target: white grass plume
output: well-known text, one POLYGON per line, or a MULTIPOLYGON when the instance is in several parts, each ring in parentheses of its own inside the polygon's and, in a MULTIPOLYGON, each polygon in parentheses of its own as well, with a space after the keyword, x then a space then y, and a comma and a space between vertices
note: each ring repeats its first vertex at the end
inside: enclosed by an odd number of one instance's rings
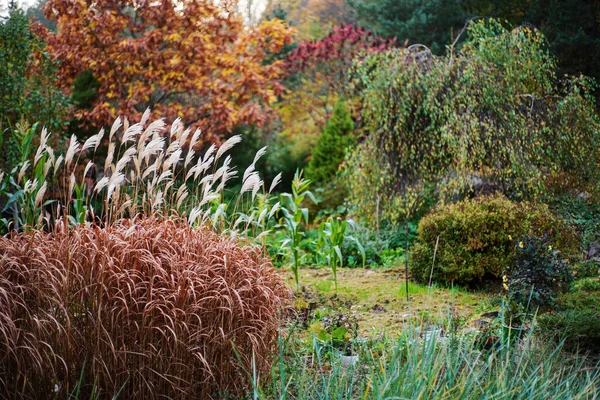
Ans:
POLYGON ((45 194, 47 189, 47 181, 44 181, 42 185, 38 191, 34 200, 34 207, 39 208, 41 205, 45 194))
POLYGON ((33 166, 37 165, 37 164, 42 157, 47 147, 47 141, 50 135, 50 134, 45 127, 42 130, 40 140, 40 145, 39 145, 35 155, 34 162, 33 166))
POLYGON ((67 152, 66 151, 65 161, 67 168, 69 167, 73 159, 76 152, 80 150, 80 146, 77 140, 77 137, 73 134, 71 137, 69 146, 67 152))
POLYGON ((109 141, 113 142, 112 141, 112 139, 114 135, 122 125, 122 121, 120 117, 117 117, 112 126, 109 134, 109 141))
POLYGON ((21 167, 18 174, 17 181, 17 182, 21 182, 23 178, 23 177, 30 165, 30 164, 29 160, 26 160, 21 167))
POLYGON ((282 178, 282 173, 280 172, 273 180, 271 184, 269 189, 269 193, 273 193, 272 192, 279 183, 281 182, 282 178))
POLYGON ((242 136, 240 135, 235 135, 230 138, 224 143, 220 146, 215 157, 215 161, 218 161, 219 159, 223 154, 242 141, 242 136))

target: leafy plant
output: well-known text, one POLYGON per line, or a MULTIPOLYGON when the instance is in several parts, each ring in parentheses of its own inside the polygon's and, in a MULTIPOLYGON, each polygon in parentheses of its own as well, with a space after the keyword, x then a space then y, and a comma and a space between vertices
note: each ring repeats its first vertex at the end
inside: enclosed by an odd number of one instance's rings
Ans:
POLYGON ((342 313, 329 317, 324 317, 319 321, 313 325, 311 329, 323 346, 325 351, 323 355, 331 357, 331 350, 336 351, 344 355, 352 355, 353 342, 358 336, 358 322, 356 316, 342 313))
POLYGON ((568 262, 560 257, 560 252, 552 247, 547 237, 524 236, 516 245, 514 263, 506 268, 505 274, 507 278, 506 283, 509 298, 523 306, 531 305, 543 308, 554 307, 559 294, 567 290, 574 278, 571 267, 568 262))
MULTIPOLYGON (((59 88, 60 82, 56 74, 57 62, 46 52, 46 41, 38 26, 30 24, 25 12, 17 6, 17 2, 9 1, 8 15, 0 21, 0 83, 0 126, 7 127, 12 131, 17 123, 23 121, 40 121, 49 129, 58 132, 62 131, 69 113, 69 100, 67 95, 63 94, 59 88)), ((6 165, 10 158, 2 157, 0 165, 7 169, 11 169, 16 164, 6 165)), ((6 147, 2 149, 5 153, 11 149, 6 147)))
POLYGON ((317 142, 312 154, 306 173, 309 178, 315 182, 320 183, 325 183, 335 178, 340 164, 344 159, 347 148, 352 145, 355 141, 352 131, 355 127, 350 114, 346 109, 346 105, 345 101, 339 100, 336 104, 332 115, 328 120, 326 125, 317 142))
POLYGON ((316 203, 317 201, 313 194, 308 190, 312 181, 302 178, 302 171, 297 171, 292 182, 292 193, 284 193, 280 194, 280 209, 282 216, 279 222, 279 226, 283 228, 286 236, 282 242, 281 247, 286 247, 290 249, 291 266, 293 272, 297 291, 299 289, 300 244, 304 235, 302 221, 307 224, 309 219, 308 209, 302 206, 303 201, 307 198, 316 203))
POLYGON ((545 337, 551 339, 556 343, 562 343, 566 350, 577 352, 584 353, 592 352, 596 354, 600 354, 600 312, 596 310, 582 309, 572 309, 543 315, 539 317, 539 326, 541 334, 545 337))
POLYGON ((440 206, 420 221, 418 241, 412 248, 411 269, 414 278, 427 283, 431 277, 435 282, 467 284, 487 279, 500 279, 505 268, 514 263, 515 251, 514 240, 527 234, 546 235, 556 249, 562 250, 566 257, 577 257, 579 250, 579 237, 573 229, 559 218, 552 214, 547 206, 537 203, 512 201, 500 194, 497 194, 440 206), (436 242, 438 246, 434 262, 436 242))
POLYGON ((317 251, 321 252, 326 254, 325 259, 327 263, 332 269, 334 279, 335 289, 337 292, 337 266, 343 266, 344 258, 342 252, 343 244, 348 241, 354 242, 361 253, 362 259, 362 265, 364 268, 366 261, 366 255, 363 247, 359 240, 352 236, 349 231, 357 229, 353 220, 343 220, 340 218, 329 217, 326 222, 321 223, 318 230, 319 238, 317 242, 318 247, 317 251))

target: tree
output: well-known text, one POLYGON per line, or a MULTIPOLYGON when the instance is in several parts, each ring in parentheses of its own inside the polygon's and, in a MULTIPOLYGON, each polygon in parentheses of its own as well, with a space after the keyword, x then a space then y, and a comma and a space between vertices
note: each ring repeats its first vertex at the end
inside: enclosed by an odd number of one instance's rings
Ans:
POLYGON ((6 21, 0 22, 0 84, 0 124, 12 126, 22 118, 31 122, 39 121, 47 125, 49 129, 61 130, 64 122, 62 118, 66 114, 68 106, 67 98, 57 88, 57 81, 55 77, 55 71, 56 65, 45 52, 45 46, 44 38, 38 35, 38 30, 30 25, 23 10, 12 3, 6 21))
POLYGON ((329 31, 337 26, 353 24, 354 20, 352 10, 345 0, 270 0, 267 5, 265 15, 280 15, 284 14, 291 25, 295 27, 296 31, 295 39, 300 42, 310 40, 318 40, 327 35, 329 31))
POLYGON ((469 24, 467 39, 460 52, 450 51, 443 57, 434 57, 428 50, 414 48, 401 51, 376 53, 357 66, 355 76, 363 109, 361 115, 366 138, 353 154, 347 168, 350 199, 360 217, 366 221, 376 221, 373 213, 381 203, 385 216, 392 221, 404 221, 406 205, 429 185, 438 185, 442 195, 453 195, 469 189, 475 178, 493 182, 514 197, 534 196, 545 191, 545 179, 559 177, 566 183, 582 186, 596 184, 598 177, 600 123, 591 94, 594 84, 586 77, 577 77, 560 81, 556 79, 556 61, 547 50, 545 37, 538 31, 525 27, 508 30, 495 20, 482 20, 469 24))
POLYGON ((56 22, 47 18, 44 14, 43 9, 45 6, 46 0, 38 0, 35 4, 27 8, 26 12, 26 16, 28 17, 30 21, 34 22, 38 22, 44 26, 51 31, 56 31, 56 22))
POLYGON ((336 104, 340 97, 347 99, 347 107, 351 113, 356 107, 352 98, 352 91, 348 76, 348 72, 356 58, 371 53, 381 51, 396 46, 394 41, 384 39, 363 28, 353 25, 335 27, 328 35, 319 40, 302 42, 286 56, 284 63, 287 90, 276 107, 280 117, 275 128, 285 137, 294 143, 293 150, 297 158, 305 159, 309 156, 336 104))
POLYGON ((406 0, 402 1, 392 0, 348 0, 357 15, 357 22, 361 25, 384 37, 395 37, 401 41, 409 40, 411 44, 422 44, 427 46, 436 54, 443 53, 446 44, 450 43, 464 24, 468 16, 463 6, 463 0, 406 0))
POLYGON ((347 148, 355 142, 352 132, 354 125, 350 114, 346 109, 345 101, 341 100, 336 103, 332 116, 328 120, 324 130, 317 142, 307 169, 307 177, 313 181, 319 183, 325 183, 334 179, 340 164, 344 159, 347 148))
POLYGON ((356 23, 386 37, 396 37, 400 40, 409 39, 412 44, 420 43, 429 47, 434 54, 443 54, 446 46, 452 42, 469 18, 494 18, 506 22, 505 26, 532 25, 540 29, 548 41, 552 52, 558 59, 561 73, 575 75, 582 73, 600 80, 600 2, 591 0, 408 0, 404 1, 388 0, 348 0, 356 15, 356 23))
MULTIPOLYGON (((56 65, 44 50, 46 46, 43 37, 38 35, 36 29, 30 25, 23 10, 11 3, 8 12, 8 17, 0 23, 0 150, 4 140, 20 121, 31 123, 37 122, 56 132, 62 131, 68 118, 69 110, 68 96, 64 95, 58 88, 55 75, 56 65)), ((0 157, 4 166, 10 168, 11 160, 16 158, 14 146, 7 140, 5 144, 10 148, 3 150, 4 156, 0 157)))
POLYGON ((70 89, 76 78, 88 70, 98 85, 96 97, 91 108, 78 110, 76 116, 89 124, 101 126, 118 115, 124 115, 133 120, 138 119, 146 108, 151 108, 154 114, 170 118, 181 117, 184 123, 215 134, 229 132, 238 124, 263 124, 269 116, 270 107, 283 89, 280 80, 283 72, 281 61, 264 63, 270 55, 276 53, 291 40, 291 30, 279 20, 264 21, 257 28, 245 29, 241 16, 236 11, 236 1, 216 2, 209 0, 192 0, 184 2, 161 1, 108 0, 88 1, 48 0, 44 10, 48 18, 57 21, 58 33, 48 35, 49 49, 52 55, 62 61, 59 72, 63 87, 70 89))

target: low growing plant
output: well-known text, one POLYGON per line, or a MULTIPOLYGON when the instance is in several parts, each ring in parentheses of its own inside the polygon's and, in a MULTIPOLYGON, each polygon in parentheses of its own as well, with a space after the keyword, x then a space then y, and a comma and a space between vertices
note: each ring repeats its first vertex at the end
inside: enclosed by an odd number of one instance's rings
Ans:
POLYGON ((326 222, 321 223, 318 230, 319 236, 317 242, 318 246, 317 251, 325 254, 325 259, 327 263, 331 268, 333 273, 335 288, 337 292, 337 267, 343 265, 344 258, 342 252, 343 244, 348 241, 354 242, 361 253, 362 259, 362 266, 365 267, 366 257, 364 249, 359 240, 351 235, 351 231, 357 229, 353 220, 343 220, 340 218, 329 217, 326 222))
POLYGON ((509 298, 521 305, 526 306, 545 308, 555 308, 557 296, 566 291, 574 278, 572 270, 568 262, 560 257, 560 252, 554 249, 546 237, 524 236, 515 247, 515 255, 513 264, 508 267, 505 272, 506 280, 504 284, 507 289, 509 298))

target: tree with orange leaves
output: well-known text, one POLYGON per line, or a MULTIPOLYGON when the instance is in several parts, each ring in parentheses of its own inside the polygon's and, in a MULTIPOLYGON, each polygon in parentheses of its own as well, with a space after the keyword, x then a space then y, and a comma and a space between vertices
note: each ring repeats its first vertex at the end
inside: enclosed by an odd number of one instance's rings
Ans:
POLYGON ((87 124, 98 127, 120 115, 136 120, 148 106, 156 115, 172 119, 179 116, 187 124, 199 127, 214 134, 223 134, 240 124, 262 124, 268 119, 271 105, 282 91, 282 61, 267 62, 287 43, 291 41, 292 30, 280 20, 265 21, 255 28, 245 28, 241 17, 235 11, 236 1, 188 0, 182 1, 150 0, 48 0, 45 9, 46 17, 57 21, 58 31, 48 35, 49 52, 61 62, 59 70, 63 87, 70 89, 78 76, 84 72, 92 75, 97 84, 95 97, 89 108, 79 110, 75 116, 87 124))

